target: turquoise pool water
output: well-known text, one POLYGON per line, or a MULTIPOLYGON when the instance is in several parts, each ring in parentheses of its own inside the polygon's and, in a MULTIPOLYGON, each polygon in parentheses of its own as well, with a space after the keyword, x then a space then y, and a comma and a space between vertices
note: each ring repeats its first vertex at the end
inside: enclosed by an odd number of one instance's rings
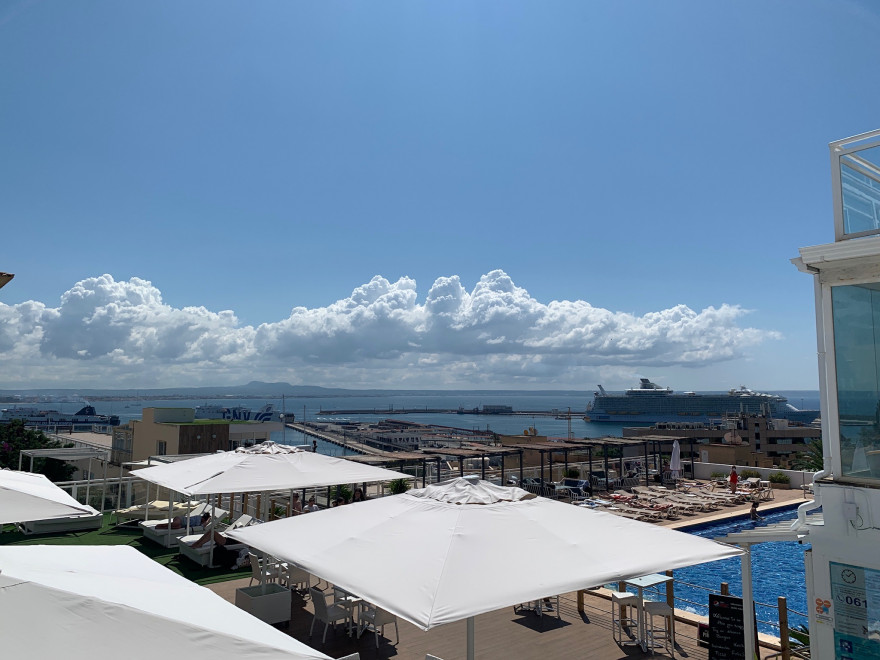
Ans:
MULTIPOLYGON (((804 553, 810 545, 793 542, 769 542, 752 546, 751 551, 754 595, 759 631, 778 636, 778 627, 764 622, 778 622, 777 597, 786 596, 789 612, 789 627, 807 625, 807 618, 802 613, 807 613, 805 578, 804 553), (768 607, 760 603, 772 605, 768 607)), ((719 592, 721 582, 728 582, 731 595, 742 596, 741 559, 738 557, 675 570, 675 590, 676 608, 707 616, 709 591, 719 592)), ((699 525, 682 531, 709 538, 718 538, 730 533, 778 522, 796 520, 796 509, 792 508, 767 514, 762 521, 754 522, 747 518, 699 525)), ((662 588, 659 595, 651 595, 652 599, 665 599, 662 588)))

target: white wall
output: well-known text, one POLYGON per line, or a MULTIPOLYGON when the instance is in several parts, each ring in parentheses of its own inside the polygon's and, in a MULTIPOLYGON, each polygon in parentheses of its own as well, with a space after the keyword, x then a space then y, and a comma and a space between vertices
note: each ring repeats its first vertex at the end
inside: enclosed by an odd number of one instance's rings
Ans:
MULTIPOLYGON (((785 470, 774 468, 759 468, 748 466, 742 466, 736 465, 737 473, 741 475, 743 470, 755 471, 761 474, 762 480, 769 480, 769 475, 774 473, 781 472, 789 476, 790 482, 792 488, 801 488, 802 485, 813 483, 813 472, 801 471, 785 470)), ((730 473, 731 464, 724 464, 704 463, 695 461, 694 466, 695 473, 694 478, 704 480, 708 480, 713 472, 720 472, 726 476, 730 473)))
MULTIPOLYGON (((838 606, 832 599, 831 578, 829 562, 843 563, 880 571, 880 517, 880 491, 871 489, 850 487, 838 484, 826 484, 821 482, 816 484, 816 491, 821 499, 824 525, 812 527, 806 540, 812 545, 812 555, 813 593, 808 593, 808 599, 813 657, 824 658, 835 658, 833 617, 838 606), (831 610, 828 617, 817 617, 814 605, 816 598, 832 602, 831 610), (850 521, 847 516, 854 511, 853 504, 857 507, 857 517, 850 521)), ((877 618, 876 603, 870 602, 867 607, 868 618, 877 618)))

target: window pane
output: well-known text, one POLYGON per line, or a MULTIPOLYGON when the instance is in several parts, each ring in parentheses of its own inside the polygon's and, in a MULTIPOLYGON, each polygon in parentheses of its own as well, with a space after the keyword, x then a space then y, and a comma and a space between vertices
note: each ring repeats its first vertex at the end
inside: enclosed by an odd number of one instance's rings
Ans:
POLYGON ((832 287, 832 300, 840 431, 840 452, 843 476, 880 479, 880 284, 840 286, 832 287))

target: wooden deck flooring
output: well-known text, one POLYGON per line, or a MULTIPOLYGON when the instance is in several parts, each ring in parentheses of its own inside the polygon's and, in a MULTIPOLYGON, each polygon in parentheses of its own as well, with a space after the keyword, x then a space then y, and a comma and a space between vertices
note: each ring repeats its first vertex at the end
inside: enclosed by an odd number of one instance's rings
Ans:
MULTIPOLYGON (((542 618, 528 611, 517 614, 509 607, 475 617, 475 656, 482 660, 551 660, 557 658, 586 658, 598 660, 619 660, 633 658, 669 658, 660 650, 651 656, 635 646, 619 646, 612 637, 609 601, 595 596, 586 596, 584 615, 577 610, 576 594, 568 594, 560 598, 561 619, 557 619, 555 612, 546 613, 542 618)), ((308 636, 313 617, 310 600, 294 593, 291 622, 286 631, 295 638, 335 658, 359 651, 362 660, 394 658, 409 660, 422 660, 430 653, 446 660, 464 659, 466 655, 466 623, 462 621, 438 627, 425 632, 404 621, 399 621, 400 641, 396 642, 393 626, 386 626, 377 650, 374 634, 368 631, 359 640, 348 637, 341 624, 328 630, 326 644, 322 644, 323 624, 316 623, 313 638, 308 636)), ((696 628, 685 624, 676 624, 676 657, 691 660, 707 660, 707 650, 697 645, 696 628)), ((233 602, 235 588, 248 585, 248 579, 211 585, 207 587, 233 602)))
MULTIPOLYGON (((610 603, 601 597, 589 595, 585 598, 585 615, 578 612, 576 595, 572 593, 561 596, 561 622, 552 614, 540 618, 533 613, 515 614, 510 607, 478 616, 475 620, 476 657, 482 660, 552 660, 558 658, 586 658, 592 660, 619 660, 635 658, 665 658, 669 656, 659 651, 652 655, 634 646, 619 646, 612 637, 610 603)), ((290 627, 285 630, 295 638, 335 658, 359 651, 362 660, 393 658, 408 660, 423 660, 427 652, 446 660, 460 660, 466 657, 466 623, 462 621, 438 627, 425 632, 404 621, 399 621, 400 641, 395 643, 393 627, 387 627, 376 648, 373 633, 367 633, 359 640, 347 637, 341 626, 328 630, 326 644, 320 643, 324 625, 316 624, 314 637, 307 636, 313 619, 310 600, 294 594, 290 627)), ((697 626, 676 622, 676 657, 688 660, 708 660, 708 650, 697 645, 697 626)), ((674 528, 748 513, 746 504, 659 523, 674 528)), ((805 501, 801 491, 778 491, 775 501, 762 504, 763 512, 805 501)), ((233 603, 235 589, 248 584, 249 578, 213 584, 207 587, 233 603)), ((772 650, 762 649, 762 656, 773 654, 772 650)))

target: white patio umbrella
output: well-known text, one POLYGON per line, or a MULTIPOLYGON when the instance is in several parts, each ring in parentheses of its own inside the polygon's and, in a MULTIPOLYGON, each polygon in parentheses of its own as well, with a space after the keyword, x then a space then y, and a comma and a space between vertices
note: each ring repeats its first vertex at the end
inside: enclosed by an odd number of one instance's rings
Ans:
POLYGON ((677 479, 682 469, 680 445, 678 440, 674 441, 670 460, 669 467, 673 477, 677 479))
POLYGON ((271 442, 265 442, 250 448, 213 454, 142 469, 136 472, 135 476, 186 495, 205 495, 221 493, 236 493, 329 486, 342 484, 385 481, 412 477, 404 473, 310 452, 271 442))
POLYGON ((0 469, 0 524, 49 519, 81 514, 95 513, 91 507, 80 503, 63 490, 50 481, 45 475, 0 469))
POLYGON ((411 477, 407 474, 302 450, 268 441, 252 447, 217 453, 139 470, 134 475, 188 496, 227 493, 244 493, 319 487, 353 483, 386 481, 411 477))
POLYGON ((468 658, 473 658, 473 617, 478 614, 537 599, 640 575, 740 555, 741 549, 672 530, 536 496, 521 489, 496 486, 484 481, 459 478, 423 489, 335 508, 322 513, 277 521, 229 533, 231 537, 305 569, 426 630, 442 624, 468 618, 468 658))
POLYGON ((184 658, 188 660, 240 660, 245 657, 266 660, 330 660, 325 656, 231 604, 207 589, 194 584, 128 546, 0 546, 0 632, 4 658, 62 658, 73 660, 184 658))

